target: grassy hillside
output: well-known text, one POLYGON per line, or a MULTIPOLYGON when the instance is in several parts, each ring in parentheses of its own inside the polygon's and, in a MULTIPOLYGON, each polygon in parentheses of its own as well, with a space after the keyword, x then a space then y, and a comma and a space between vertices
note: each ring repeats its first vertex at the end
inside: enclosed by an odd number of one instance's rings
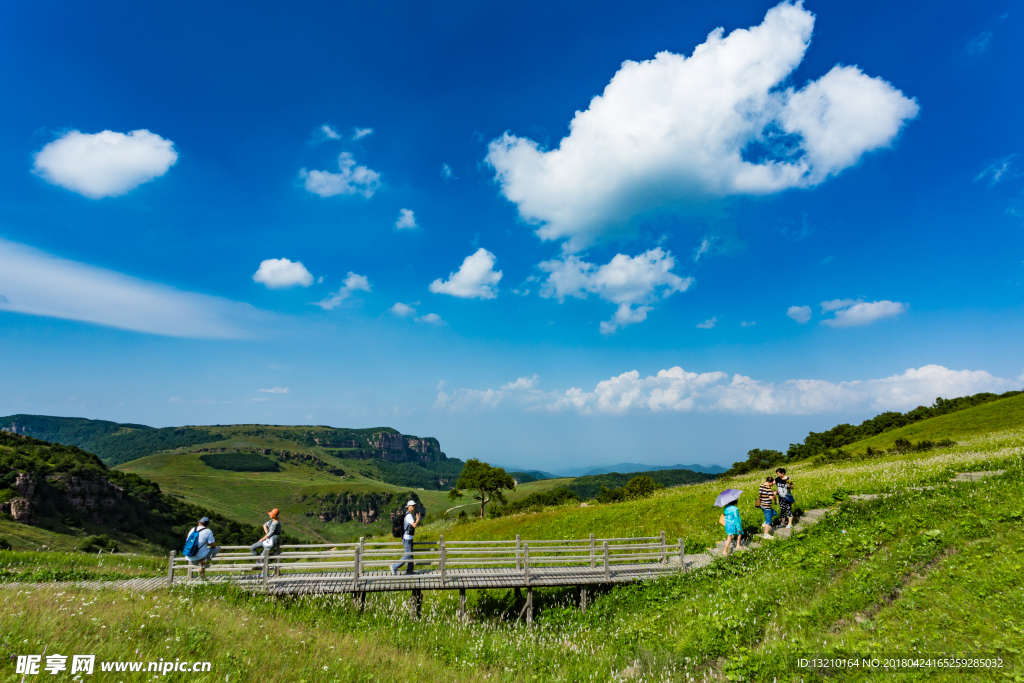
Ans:
POLYGON ((915 442, 925 440, 937 441, 945 439, 961 440, 968 437, 1018 428, 1024 424, 1024 394, 930 419, 858 441, 843 449, 853 453, 863 453, 870 447, 877 450, 891 449, 897 438, 904 438, 915 442))
MULTIPOLYGON (((154 455, 120 465, 117 469, 142 476, 157 483, 166 493, 193 504, 214 507, 225 515, 253 524, 263 524, 268 509, 280 508, 285 531, 310 541, 350 541, 353 537, 389 534, 391 527, 387 511, 380 511, 382 519, 374 523, 320 521, 316 515, 310 516, 317 508, 317 499, 332 494, 372 493, 403 494, 413 491, 430 513, 440 513, 455 506, 454 515, 462 508, 471 513, 476 504, 450 503, 446 492, 389 484, 373 477, 379 476, 374 462, 346 460, 324 451, 317 451, 324 462, 345 468, 345 479, 317 469, 301 461, 285 461, 269 455, 281 470, 277 472, 239 472, 212 468, 202 462, 202 454, 173 452, 154 455)), ((544 490, 563 484, 568 480, 542 480, 520 485, 509 497, 515 500, 537 490, 544 490)), ((251 439, 242 444, 260 443, 251 439)), ((230 442, 237 447, 239 440, 230 442)))

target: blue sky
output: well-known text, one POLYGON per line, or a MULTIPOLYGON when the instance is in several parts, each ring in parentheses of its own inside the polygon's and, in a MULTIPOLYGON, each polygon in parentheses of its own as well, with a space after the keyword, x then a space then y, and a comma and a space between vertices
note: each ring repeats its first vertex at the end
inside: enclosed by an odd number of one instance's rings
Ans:
POLYGON ((0 118, 0 413, 58 414, 165 425, 243 422, 385 426, 439 438, 449 455, 547 469, 616 463, 731 463, 753 447, 783 448, 811 430, 957 395, 1022 388, 1022 277, 1024 270, 1023 44, 1019 6, 1008 2, 916 4, 628 3, 480 5, 247 4, 173 8, 42 2, 0 8, 0 87, 7 103, 0 118))

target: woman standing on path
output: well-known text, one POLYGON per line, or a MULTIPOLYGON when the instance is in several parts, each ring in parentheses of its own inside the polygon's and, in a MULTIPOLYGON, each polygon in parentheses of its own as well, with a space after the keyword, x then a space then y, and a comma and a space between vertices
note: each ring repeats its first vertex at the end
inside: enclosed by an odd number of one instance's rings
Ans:
POLYGON ((770 533, 772 526, 774 512, 773 507, 773 503, 776 498, 776 493, 771 489, 774 482, 773 477, 768 476, 763 484, 761 484, 759 489, 758 500, 755 506, 761 508, 764 514, 763 535, 764 539, 772 539, 770 533))

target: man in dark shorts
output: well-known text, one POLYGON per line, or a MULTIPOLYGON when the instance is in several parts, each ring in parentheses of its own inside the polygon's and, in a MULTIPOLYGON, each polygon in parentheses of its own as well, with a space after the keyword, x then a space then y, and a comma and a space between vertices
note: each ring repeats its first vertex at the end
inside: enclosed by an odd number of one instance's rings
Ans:
POLYGON ((795 501, 791 491, 793 484, 791 480, 786 474, 785 468, 777 468, 775 482, 780 509, 780 520, 788 522, 786 528, 792 528, 793 518, 792 505, 795 501))
POLYGON ((771 531, 774 512, 773 505, 776 495, 772 488, 774 480, 771 476, 767 476, 765 481, 761 484, 759 489, 757 507, 761 508, 764 514, 763 535, 764 539, 771 539, 770 531, 771 531))

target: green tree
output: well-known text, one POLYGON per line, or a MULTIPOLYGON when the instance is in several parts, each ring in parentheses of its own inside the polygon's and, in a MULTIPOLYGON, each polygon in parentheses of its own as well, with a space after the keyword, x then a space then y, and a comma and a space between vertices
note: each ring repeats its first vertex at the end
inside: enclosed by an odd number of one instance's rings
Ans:
POLYGON ((623 492, 626 499, 633 500, 645 498, 649 496, 659 489, 663 487, 654 481, 651 477, 645 476, 637 476, 629 480, 623 488, 623 492))
POLYGON ((480 517, 483 518, 485 505, 493 500, 506 504, 503 490, 515 490, 515 482, 512 476, 506 473, 503 468, 497 468, 474 458, 466 462, 453 489, 449 493, 449 498, 453 501, 463 497, 463 490, 474 490, 478 493, 472 497, 481 502, 480 517))

